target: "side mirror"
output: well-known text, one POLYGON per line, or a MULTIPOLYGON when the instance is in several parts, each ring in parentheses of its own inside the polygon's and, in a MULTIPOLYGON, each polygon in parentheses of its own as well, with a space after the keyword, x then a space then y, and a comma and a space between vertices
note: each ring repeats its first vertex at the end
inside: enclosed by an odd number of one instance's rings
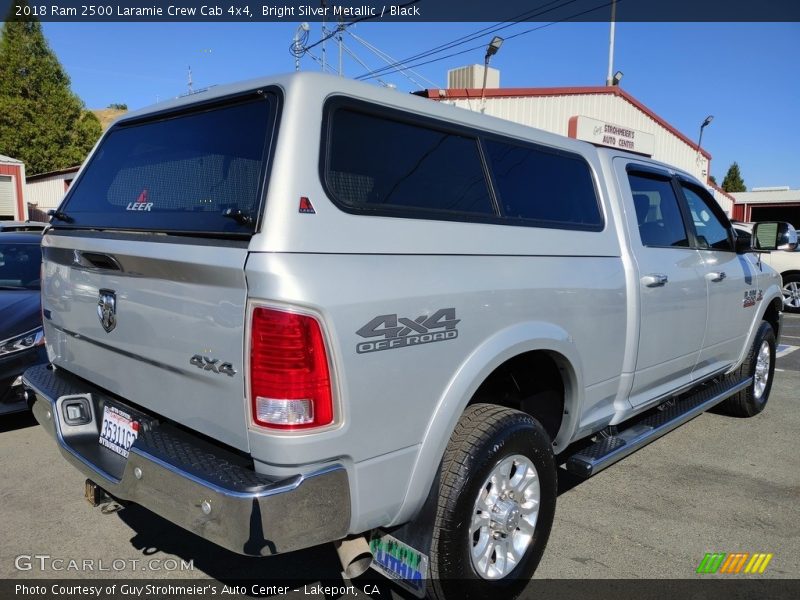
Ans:
POLYGON ((750 234, 736 229, 735 232, 735 250, 737 254, 744 254, 752 252, 753 248, 751 242, 752 238, 750 234))
POLYGON ((798 244, 798 237, 797 232, 793 226, 787 222, 759 222, 754 225, 752 236, 752 248, 755 250, 764 250, 769 251, 773 250, 794 251, 798 244))

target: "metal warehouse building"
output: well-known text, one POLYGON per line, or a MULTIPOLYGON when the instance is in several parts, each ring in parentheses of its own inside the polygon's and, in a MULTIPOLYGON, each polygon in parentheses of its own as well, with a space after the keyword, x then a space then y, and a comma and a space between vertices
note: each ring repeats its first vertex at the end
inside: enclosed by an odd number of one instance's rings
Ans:
POLYGON ((23 188, 25 181, 25 170, 24 165, 21 161, 0 154, 0 220, 27 220, 27 212, 23 197, 23 188))
MULTIPOLYGON (((436 101, 440 101, 562 135, 585 140, 596 144, 616 147, 646 155, 691 173, 706 183, 710 170, 711 154, 618 86, 541 88, 499 88, 499 72, 490 68, 487 74, 487 88, 482 90, 483 68, 480 64, 448 71, 448 89, 428 89, 416 94, 436 101)), ((733 197, 711 184, 707 185, 729 217, 733 214, 733 197)))
POLYGON ((57 208, 80 168, 80 165, 56 171, 34 175, 27 178, 25 189, 25 199, 29 206, 45 213, 49 210, 57 208))
POLYGON ((736 200, 733 217, 742 221, 790 221, 796 228, 800 228, 800 189, 791 189, 787 187, 770 187, 768 188, 755 188, 751 191, 732 194, 736 200))

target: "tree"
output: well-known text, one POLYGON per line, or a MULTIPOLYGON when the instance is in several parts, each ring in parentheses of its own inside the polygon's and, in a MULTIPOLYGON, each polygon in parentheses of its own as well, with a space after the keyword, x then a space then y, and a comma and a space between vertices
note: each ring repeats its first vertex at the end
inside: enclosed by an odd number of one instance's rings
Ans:
POLYGON ((734 162, 729 168, 723 180, 722 185, 723 190, 727 192, 742 192, 746 191, 746 187, 741 175, 737 162, 734 162))
POLYGON ((709 175, 708 180, 714 185, 718 185, 717 181, 714 175, 709 175))
POLYGON ((33 174, 69 167, 82 162, 101 134, 101 126, 96 116, 86 109, 82 101, 71 91, 69 78, 43 35, 40 22, 30 17, 15 17, 16 5, 26 5, 25 0, 19 0, 12 5, 0 35, 0 153, 22 160, 26 165, 27 172, 33 174))
POLYGON ((129 109, 128 108, 127 104, 123 103, 113 103, 108 105, 107 109, 119 110, 123 110, 127 111, 129 109))

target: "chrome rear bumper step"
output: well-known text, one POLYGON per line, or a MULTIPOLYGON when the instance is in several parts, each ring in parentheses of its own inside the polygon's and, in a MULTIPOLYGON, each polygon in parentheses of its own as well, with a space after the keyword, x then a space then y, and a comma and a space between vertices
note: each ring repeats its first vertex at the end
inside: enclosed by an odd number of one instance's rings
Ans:
POLYGON ((118 499, 138 503, 168 520, 224 548, 243 555, 264 556, 292 551, 340 539, 347 535, 351 519, 349 481, 345 467, 338 463, 320 466, 312 472, 282 477, 272 477, 256 472, 246 458, 206 440, 192 432, 180 429, 133 408, 99 388, 64 371, 39 365, 26 371, 23 379, 29 395, 34 397, 32 409, 34 416, 48 434, 54 438, 62 455, 88 479, 85 496, 93 505, 102 501, 104 493, 118 499), (100 418, 107 403, 122 408, 136 417, 140 425, 139 434, 125 458, 99 444, 100 418), (71 423, 66 407, 84 398, 88 422, 71 423))
POLYGON ((566 467, 569 472, 582 477, 590 477, 711 408, 752 384, 752 377, 742 380, 734 380, 726 378, 716 383, 706 385, 694 394, 663 404, 643 418, 620 430, 616 434, 598 439, 596 442, 572 455, 566 460, 566 467))

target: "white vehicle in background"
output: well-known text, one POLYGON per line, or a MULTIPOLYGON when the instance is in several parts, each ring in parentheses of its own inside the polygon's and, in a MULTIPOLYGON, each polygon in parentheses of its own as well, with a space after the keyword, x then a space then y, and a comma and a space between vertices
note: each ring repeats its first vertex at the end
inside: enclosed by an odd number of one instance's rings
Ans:
MULTIPOLYGON (((782 290, 784 301, 784 311, 792 313, 800 313, 800 252, 797 248, 793 251, 764 253, 760 259, 782 275, 782 290)), ((753 223, 732 222, 737 235, 749 237, 752 233, 753 223)))

